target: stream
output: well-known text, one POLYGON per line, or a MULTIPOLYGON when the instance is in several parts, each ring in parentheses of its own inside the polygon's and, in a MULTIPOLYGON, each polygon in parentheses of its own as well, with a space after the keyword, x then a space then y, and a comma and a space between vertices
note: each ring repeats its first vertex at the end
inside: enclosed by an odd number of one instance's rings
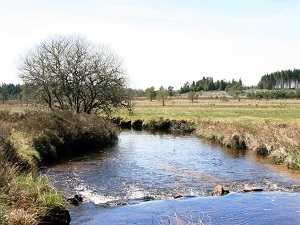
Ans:
POLYGON ((102 148, 98 151, 64 161, 59 164, 41 171, 47 175, 56 187, 67 195, 81 194, 85 201, 78 206, 68 205, 72 220, 70 224, 213 224, 300 224, 300 172, 289 170, 284 167, 271 164, 267 160, 248 151, 239 151, 215 146, 191 135, 175 135, 163 133, 151 133, 144 131, 125 130, 121 133, 117 142, 111 146, 102 148), (230 194, 220 197, 211 197, 211 193, 218 183, 229 188, 230 194), (244 187, 260 186, 265 191, 244 193, 244 187), (176 199, 173 198, 180 193, 184 197, 176 199))

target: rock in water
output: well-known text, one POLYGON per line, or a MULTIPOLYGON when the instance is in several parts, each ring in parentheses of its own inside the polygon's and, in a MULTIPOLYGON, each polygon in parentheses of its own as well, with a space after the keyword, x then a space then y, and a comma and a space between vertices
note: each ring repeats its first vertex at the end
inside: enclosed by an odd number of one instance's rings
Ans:
POLYGON ((246 187, 242 190, 245 192, 250 192, 259 191, 263 191, 263 188, 255 186, 253 187, 246 187))
POLYGON ((213 196, 220 196, 230 193, 228 188, 225 187, 221 185, 217 185, 214 189, 212 193, 213 196))
POLYGON ((83 201, 83 197, 81 195, 77 195, 77 194, 73 196, 68 198, 67 200, 70 204, 77 205, 83 201))
POLYGON ((182 193, 178 193, 173 195, 174 199, 180 198, 184 197, 184 194, 182 193))
POLYGON ((71 220, 71 218, 68 210, 64 209, 59 206, 56 206, 47 212, 46 216, 42 219, 39 225, 45 225, 49 224, 54 225, 69 225, 71 220))

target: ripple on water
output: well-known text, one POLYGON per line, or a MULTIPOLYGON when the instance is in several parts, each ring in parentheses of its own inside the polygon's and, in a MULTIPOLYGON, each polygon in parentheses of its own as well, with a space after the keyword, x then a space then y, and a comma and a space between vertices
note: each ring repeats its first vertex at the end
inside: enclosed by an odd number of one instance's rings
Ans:
MULTIPOLYGON (((245 151, 241 154, 229 149, 224 149, 206 144, 192 136, 175 136, 167 134, 155 135, 144 132, 129 131, 121 133, 118 143, 114 146, 80 158, 73 159, 44 171, 58 188, 69 194, 80 193, 89 201, 99 205, 109 202, 137 202, 133 199, 141 199, 146 196, 151 196, 157 199, 168 199, 177 193, 194 196, 208 196, 216 184, 221 184, 229 187, 231 192, 241 192, 245 186, 262 186, 264 190, 298 192, 300 185, 300 173, 271 165, 265 160, 258 158, 249 152, 245 151)), ((239 200, 236 198, 237 211, 239 200)), ((269 210, 264 208, 263 212, 269 210)), ((239 212, 246 214, 250 212, 239 212)), ((216 210, 221 210, 217 206, 216 210)))

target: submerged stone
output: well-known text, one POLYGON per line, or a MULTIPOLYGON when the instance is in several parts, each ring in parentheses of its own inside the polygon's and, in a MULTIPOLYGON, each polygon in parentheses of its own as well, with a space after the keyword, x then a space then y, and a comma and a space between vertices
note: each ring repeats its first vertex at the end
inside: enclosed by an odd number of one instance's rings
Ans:
POLYGON ((77 205, 83 201, 83 197, 80 195, 75 195, 73 196, 68 198, 67 200, 70 204, 77 205))
POLYGON ((263 188, 255 186, 251 187, 246 187, 242 190, 245 192, 252 192, 259 191, 263 191, 263 188))
POLYGON ((173 195, 174 199, 180 198, 184 197, 184 194, 182 193, 178 193, 173 195))
POLYGON ((62 208, 58 206, 55 207, 47 212, 46 216, 44 217, 40 223, 40 225, 44 225, 48 224, 55 225, 66 225, 70 224, 71 218, 68 210, 62 208))

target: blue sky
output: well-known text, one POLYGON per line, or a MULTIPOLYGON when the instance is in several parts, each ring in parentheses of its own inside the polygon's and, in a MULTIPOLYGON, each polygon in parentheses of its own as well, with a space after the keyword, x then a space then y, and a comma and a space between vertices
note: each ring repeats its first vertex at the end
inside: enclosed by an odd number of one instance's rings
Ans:
POLYGON ((197 0, 187 0, 183 1, 175 0, 122 0, 72 0, 0 0, 0 83, 19 83, 17 65, 22 54, 40 42, 54 35, 61 34, 79 34, 96 43, 107 45, 123 59, 123 65, 129 78, 131 87, 144 89, 151 86, 160 87, 174 86, 177 90, 187 81, 196 81, 205 76, 211 76, 216 80, 224 79, 228 80, 241 78, 246 85, 257 85, 262 75, 279 70, 299 68, 300 60, 300 0, 290 0, 197 0))

